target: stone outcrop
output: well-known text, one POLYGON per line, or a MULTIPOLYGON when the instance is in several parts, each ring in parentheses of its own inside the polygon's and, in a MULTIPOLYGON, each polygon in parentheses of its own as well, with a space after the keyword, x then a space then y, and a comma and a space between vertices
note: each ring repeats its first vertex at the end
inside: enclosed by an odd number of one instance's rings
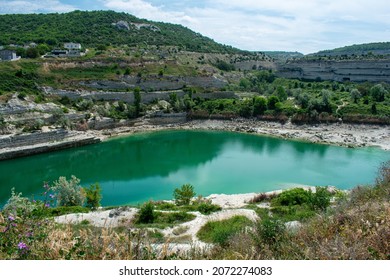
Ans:
POLYGON ((46 132, 38 132, 26 134, 5 136, 0 136, 0 160, 4 160, 14 158, 58 150, 86 145, 100 142, 100 139, 89 134, 77 132, 71 132, 62 129, 46 132))
POLYGON ((363 60, 303 60, 288 61, 287 63, 279 65, 277 73, 278 77, 308 80, 329 80, 343 82, 343 81, 362 82, 386 82, 390 83, 390 59, 375 60, 371 59, 363 60))
POLYGON ((208 89, 209 88, 222 88, 227 85, 226 81, 217 78, 213 76, 198 76, 194 77, 186 76, 188 77, 170 76, 148 76, 144 78, 133 76, 124 76, 121 81, 113 81, 107 80, 91 81, 81 82, 80 85, 90 88, 100 90, 120 90, 133 89, 137 87, 144 91, 151 91, 174 90, 182 89, 183 87, 188 86, 200 87, 208 89))
MULTIPOLYGON (((121 92, 99 91, 80 91, 62 90, 47 88, 45 90, 47 94, 55 95, 63 97, 65 96, 69 98, 74 100, 80 98, 93 100, 116 101, 123 101, 132 104, 134 101, 134 94, 131 92, 121 92)), ((164 100, 169 101, 170 97, 169 96, 172 92, 176 93, 177 97, 182 98, 186 93, 180 89, 175 91, 146 92, 141 93, 141 97, 142 103, 148 104, 153 102, 156 100, 164 100)), ((221 92, 201 93, 196 93, 192 94, 193 98, 217 99, 226 98, 231 98, 235 99, 239 97, 230 91, 219 91, 221 92)))

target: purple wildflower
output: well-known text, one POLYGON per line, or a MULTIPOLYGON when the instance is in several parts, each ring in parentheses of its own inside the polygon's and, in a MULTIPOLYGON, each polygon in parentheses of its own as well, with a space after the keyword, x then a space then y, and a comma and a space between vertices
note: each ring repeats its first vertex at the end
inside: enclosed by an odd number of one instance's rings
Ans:
POLYGON ((46 208, 50 208, 50 204, 48 203, 46 203, 45 206, 46 208))
POLYGON ((51 194, 48 196, 52 199, 55 197, 53 196, 55 195, 51 194))
POLYGON ((24 251, 30 250, 29 249, 29 247, 23 242, 19 242, 18 246, 17 244, 19 250, 24 251))
POLYGON ((9 221, 15 221, 15 218, 11 215, 9 215, 8 218, 9 221))

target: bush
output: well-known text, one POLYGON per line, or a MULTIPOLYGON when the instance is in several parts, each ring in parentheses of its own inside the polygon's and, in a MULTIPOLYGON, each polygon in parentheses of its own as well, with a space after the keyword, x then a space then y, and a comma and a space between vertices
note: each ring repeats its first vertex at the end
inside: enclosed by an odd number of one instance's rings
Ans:
POLYGON ((219 205, 215 205, 210 202, 202 202, 197 206, 197 210, 201 213, 205 215, 208 215, 212 213, 213 212, 220 211, 222 209, 219 205))
POLYGON ((194 219, 196 217, 192 214, 187 213, 185 212, 181 211, 179 212, 163 213, 159 213, 156 215, 156 219, 153 221, 156 223, 160 223, 165 224, 163 223, 172 224, 176 224, 186 222, 194 219))
POLYGON ((220 221, 210 221, 201 228, 197 234, 197 237, 201 240, 205 242, 213 243, 218 244, 222 246, 226 246, 231 238, 235 235, 243 231, 245 227, 249 226, 252 223, 249 219, 243 216, 235 216, 229 219, 220 221))
POLYGON ((69 181, 64 177, 59 177, 58 181, 54 181, 54 186, 51 188, 57 198, 57 206, 81 206, 84 204, 85 196, 84 192, 79 184, 81 180, 73 175, 69 181))
POLYGON ((101 189, 100 185, 97 183, 91 185, 87 188, 84 188, 84 190, 86 198, 86 207, 91 208, 97 208, 100 206, 100 202, 102 198, 101 189))
POLYGON ((27 198, 25 197, 22 197, 22 193, 15 193, 15 189, 13 187, 11 190, 11 196, 3 208, 3 212, 9 214, 11 214, 15 216, 28 216, 38 207, 33 203, 27 198))
POLYGON ((154 210, 154 206, 153 202, 149 201, 149 202, 144 203, 140 209, 139 212, 136 223, 141 224, 148 224, 153 223, 156 217, 155 211, 154 210))
POLYGON ((47 211, 47 215, 50 216, 59 216, 68 214, 81 213, 88 213, 90 210, 87 208, 79 206, 59 206, 61 207, 49 208, 47 211))
POLYGON ((326 210, 327 207, 329 207, 330 203, 331 194, 330 193, 327 189, 326 187, 317 187, 315 193, 311 193, 310 198, 310 207, 314 210, 322 210, 322 211, 326 210))
POLYGON ((277 206, 286 206, 301 205, 306 203, 309 202, 310 198, 310 193, 307 191, 301 188, 295 188, 288 190, 284 191, 277 196, 277 197, 272 200, 271 204, 277 206))
POLYGON ((254 239, 258 245, 265 244, 274 245, 284 239, 285 235, 285 231, 286 229, 284 223, 277 219, 267 218, 262 220, 256 224, 256 234, 258 234, 254 236, 254 239))
POLYGON ((178 188, 175 189, 173 194, 175 201, 176 204, 179 205, 189 205, 191 201, 191 199, 197 194, 194 192, 194 188, 193 186, 189 184, 184 184, 186 185, 182 185, 180 189, 178 188))

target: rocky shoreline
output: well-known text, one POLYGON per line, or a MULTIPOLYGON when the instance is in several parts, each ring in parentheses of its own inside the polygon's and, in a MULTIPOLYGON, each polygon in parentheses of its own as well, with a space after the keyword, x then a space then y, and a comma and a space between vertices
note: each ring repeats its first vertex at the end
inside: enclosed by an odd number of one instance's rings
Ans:
POLYGON ((390 126, 368 125, 355 125, 339 123, 333 124, 303 125, 296 125, 289 123, 283 124, 275 122, 271 122, 243 119, 238 119, 234 120, 193 120, 182 123, 159 125, 151 125, 147 121, 141 122, 137 125, 132 127, 123 127, 93 132, 96 136, 103 140, 118 136, 130 135, 134 133, 158 131, 163 130, 209 130, 248 133, 308 142, 341 146, 352 148, 359 147, 377 147, 386 150, 390 150, 390 126))
POLYGON ((353 148, 356 147, 366 147, 370 146, 380 148, 384 150, 390 150, 390 126, 368 125, 355 125, 339 123, 335 124, 303 125, 296 125, 289 123, 283 124, 279 123, 245 119, 225 120, 192 120, 184 122, 163 124, 154 124, 152 119, 142 118, 133 123, 131 126, 124 126, 100 130, 76 131, 67 131, 55 129, 50 131, 0 137, 0 160, 4 160, 62 149, 97 143, 118 136, 124 136, 136 133, 149 132, 165 130, 205 130, 224 131, 255 134, 281 138, 285 139, 341 146, 353 148))
POLYGON ((76 147, 98 143, 102 140, 89 133, 79 133, 60 130, 52 130, 54 131, 32 133, 19 135, 15 135, 0 137, 0 160, 5 160, 34 155, 37 154, 49 152, 76 147))

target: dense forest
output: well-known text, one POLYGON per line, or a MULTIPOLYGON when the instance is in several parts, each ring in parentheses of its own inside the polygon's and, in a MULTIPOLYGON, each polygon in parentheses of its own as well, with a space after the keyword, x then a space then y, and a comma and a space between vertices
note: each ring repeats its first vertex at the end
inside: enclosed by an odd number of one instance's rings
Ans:
POLYGON ((146 20, 137 18, 129 14, 110 11, 73 11, 75 12, 60 14, 34 14, 24 15, 14 14, 0 15, 0 45, 22 45, 34 42, 38 44, 45 44, 53 48, 61 45, 65 42, 76 42, 80 43, 85 47, 96 47, 100 45, 108 46, 111 45, 125 45, 134 46, 142 44, 149 45, 172 45, 177 46, 183 50, 205 52, 232 53, 242 52, 237 49, 216 43, 213 40, 180 25, 158 22, 153 22, 146 20), (129 29, 119 27, 115 24, 121 21, 127 22, 129 29), (130 23, 145 24, 153 25, 153 28, 139 27, 130 23))

